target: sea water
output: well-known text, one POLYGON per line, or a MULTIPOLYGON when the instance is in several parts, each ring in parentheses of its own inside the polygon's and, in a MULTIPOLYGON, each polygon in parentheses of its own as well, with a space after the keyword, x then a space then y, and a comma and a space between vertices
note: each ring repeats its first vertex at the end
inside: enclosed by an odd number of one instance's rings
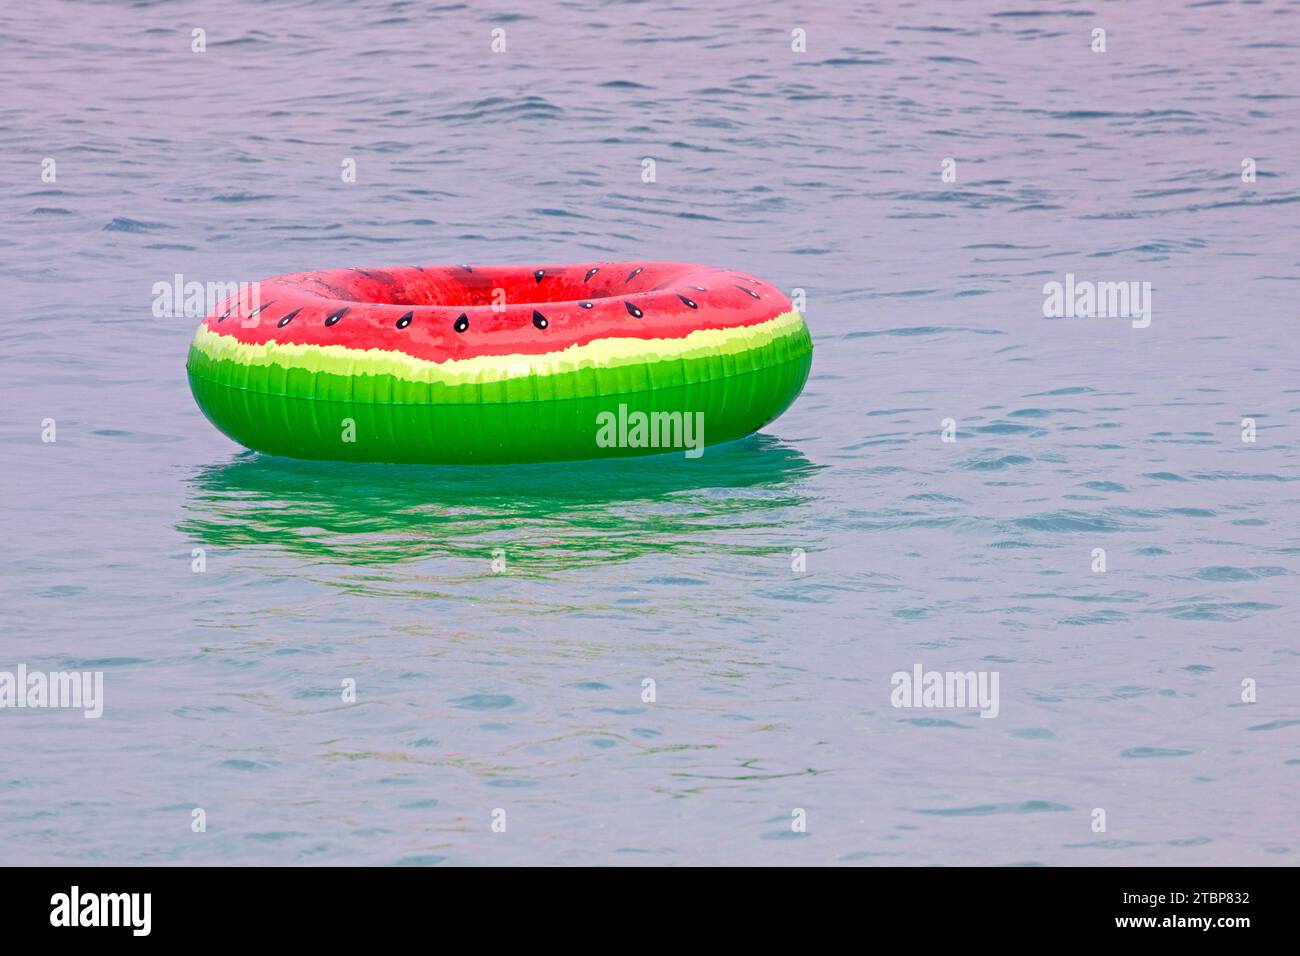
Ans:
POLYGON ((0 708, 0 863, 664 864, 1290 864, 1299 846, 1295 798, 1300 762, 1297 296, 1300 292, 1300 11, 1282 4, 778 3, 262 3, 8 4, 0 15, 1 245, 3 671, 102 676, 102 716, 55 707, 0 708), (745 270, 802 296, 817 350, 805 393, 784 416, 747 441, 642 460, 475 470, 349 466, 266 459, 231 445, 192 403, 183 365, 197 317, 154 307, 157 282, 238 283, 315 267, 584 260, 691 260, 745 270), (1066 285, 1150 283, 1141 318, 1103 307, 1044 310, 1066 285), (894 675, 916 673, 997 689, 996 705, 918 692, 896 707, 894 675))

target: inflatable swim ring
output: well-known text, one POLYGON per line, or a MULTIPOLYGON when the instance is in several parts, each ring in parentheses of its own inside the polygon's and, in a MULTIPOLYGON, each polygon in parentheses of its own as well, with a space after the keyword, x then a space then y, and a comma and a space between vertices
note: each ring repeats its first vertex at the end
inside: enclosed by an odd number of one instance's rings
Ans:
POLYGON ((779 416, 800 393, 810 369, 812 342, 803 318, 779 289, 749 275, 690 263, 600 263, 532 266, 443 266, 332 270, 278 276, 258 283, 256 296, 233 296, 203 320, 190 347, 187 368, 194 399, 210 421, 235 442, 264 453, 306 459, 425 463, 497 463, 584 459, 675 451, 695 458, 706 446, 748 435, 779 416))

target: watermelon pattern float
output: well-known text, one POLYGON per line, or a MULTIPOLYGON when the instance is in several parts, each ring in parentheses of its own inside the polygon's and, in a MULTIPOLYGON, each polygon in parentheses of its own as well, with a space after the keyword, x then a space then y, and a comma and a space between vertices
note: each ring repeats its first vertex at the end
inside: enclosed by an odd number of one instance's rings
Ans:
POLYGON ((306 459, 452 464, 554 461, 674 452, 695 457, 707 446, 748 435, 779 416, 799 394, 810 370, 812 342, 803 318, 779 289, 750 275, 687 263, 601 263, 532 266, 442 266, 331 270, 280 276, 258 283, 258 296, 231 298, 203 320, 192 342, 187 365, 194 400, 216 427, 239 444, 264 453, 306 459))

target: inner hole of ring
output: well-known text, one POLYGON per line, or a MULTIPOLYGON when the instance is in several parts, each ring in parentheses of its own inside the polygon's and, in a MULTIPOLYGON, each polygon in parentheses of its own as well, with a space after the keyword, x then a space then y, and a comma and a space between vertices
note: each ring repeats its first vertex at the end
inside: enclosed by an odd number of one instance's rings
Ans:
POLYGON ((534 268, 522 267, 508 273, 447 268, 407 268, 388 270, 378 277, 362 272, 344 277, 326 276, 311 281, 309 287, 314 294, 343 301, 404 308, 424 306, 455 308, 540 306, 624 298, 652 291, 668 294, 689 289, 680 274, 647 275, 629 287, 626 276, 635 266, 598 266, 598 272, 589 279, 584 278, 588 267, 570 274, 544 273, 540 282, 536 277, 534 268), (647 278, 653 284, 646 288, 647 278))

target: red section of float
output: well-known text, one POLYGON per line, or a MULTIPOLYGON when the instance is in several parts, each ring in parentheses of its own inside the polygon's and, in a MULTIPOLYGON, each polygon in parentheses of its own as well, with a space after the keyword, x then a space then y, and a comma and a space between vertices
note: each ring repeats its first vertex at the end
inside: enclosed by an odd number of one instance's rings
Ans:
POLYGON ((733 328, 760 323, 792 309, 790 301, 778 288, 743 273, 677 262, 603 263, 526 266, 443 266, 329 270, 279 276, 257 283, 256 295, 231 298, 204 320, 208 329, 246 343, 269 342, 390 350, 433 361, 495 355, 547 353, 605 338, 678 339, 697 329, 733 328))

